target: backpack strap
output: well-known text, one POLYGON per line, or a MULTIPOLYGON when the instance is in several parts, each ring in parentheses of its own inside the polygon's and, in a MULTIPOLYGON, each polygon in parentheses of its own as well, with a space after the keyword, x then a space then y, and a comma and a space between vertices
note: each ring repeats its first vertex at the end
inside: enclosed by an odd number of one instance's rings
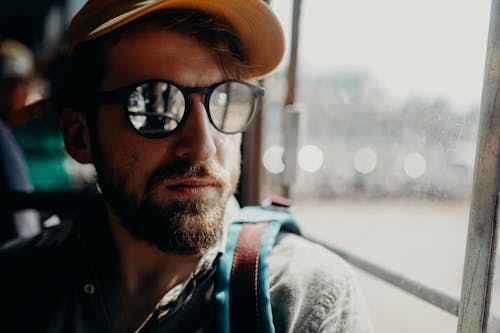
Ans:
POLYGON ((259 253, 268 222, 261 222, 259 223, 245 223, 242 228, 234 255, 231 276, 229 297, 230 315, 230 326, 231 332, 262 332, 263 330, 259 327, 261 322, 258 305, 259 297, 259 253))
POLYGON ((269 288, 269 256, 280 230, 284 230, 300 234, 298 227, 290 213, 284 209, 266 208, 259 206, 250 206, 242 209, 239 216, 230 226, 228 232, 228 239, 225 254, 220 258, 215 285, 215 297, 218 332, 222 333, 237 332, 255 332, 274 333, 269 288))

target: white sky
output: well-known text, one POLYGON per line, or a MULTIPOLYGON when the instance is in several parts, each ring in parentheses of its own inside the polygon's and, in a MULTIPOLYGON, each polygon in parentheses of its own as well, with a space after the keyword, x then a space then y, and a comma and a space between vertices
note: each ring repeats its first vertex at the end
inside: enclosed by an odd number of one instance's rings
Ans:
MULTIPOLYGON (((482 88, 488 26, 491 0, 303 0, 302 7, 299 59, 300 71, 325 71, 330 69, 351 67, 368 69, 393 93, 401 96, 413 93, 420 93, 445 96, 457 104, 478 104, 482 88)), ((282 21, 288 35, 290 30, 292 0, 272 0, 272 6, 282 21)))

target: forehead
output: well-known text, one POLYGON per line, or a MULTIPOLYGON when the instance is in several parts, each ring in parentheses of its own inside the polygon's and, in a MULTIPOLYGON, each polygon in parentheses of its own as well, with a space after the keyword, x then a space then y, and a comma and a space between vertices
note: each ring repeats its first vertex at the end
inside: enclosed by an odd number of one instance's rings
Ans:
POLYGON ((104 89, 108 84, 121 86, 131 83, 155 78, 172 80, 186 86, 196 85, 201 83, 208 84, 219 81, 223 78, 221 67, 214 52, 204 45, 186 34, 166 29, 155 24, 144 24, 123 30, 117 42, 108 49, 107 56, 107 69, 101 85, 104 89))
POLYGON ((222 65, 216 53, 208 47, 187 34, 165 29, 155 24, 143 24, 122 31, 120 38, 107 49, 107 64, 106 73, 101 83, 101 90, 108 90, 120 87, 135 82, 154 78, 171 80, 185 86, 206 86, 227 78, 223 70, 222 65))

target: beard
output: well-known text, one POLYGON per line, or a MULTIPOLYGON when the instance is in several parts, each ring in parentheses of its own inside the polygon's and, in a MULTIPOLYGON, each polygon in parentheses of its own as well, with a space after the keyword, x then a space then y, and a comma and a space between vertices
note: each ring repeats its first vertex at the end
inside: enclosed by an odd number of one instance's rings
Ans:
POLYGON ((221 236, 224 223, 224 214, 226 205, 230 196, 235 190, 240 171, 239 163, 235 166, 231 180, 227 179, 227 173, 214 163, 206 163, 194 165, 189 160, 178 160, 171 163, 162 165, 153 171, 147 180, 143 193, 127 191, 127 181, 128 175, 135 170, 123 170, 111 171, 103 161, 102 154, 94 154, 94 163, 97 173, 97 179, 103 195, 120 221, 121 225, 136 239, 145 241, 165 252, 187 255, 202 255, 217 242, 221 236), (219 195, 206 198, 174 198, 163 199, 159 194, 166 180, 173 177, 177 178, 192 177, 209 177, 213 181, 219 195))

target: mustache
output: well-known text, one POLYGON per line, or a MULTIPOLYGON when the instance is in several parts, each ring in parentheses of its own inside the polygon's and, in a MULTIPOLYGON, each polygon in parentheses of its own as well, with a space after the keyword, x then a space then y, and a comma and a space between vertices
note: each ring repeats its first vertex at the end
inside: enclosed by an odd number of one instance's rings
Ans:
POLYGON ((223 173, 220 167, 217 167, 213 162, 209 162, 200 164, 194 164, 188 160, 179 160, 163 164, 156 168, 149 177, 146 184, 146 191, 151 191, 154 187, 159 186, 167 179, 172 178, 209 178, 213 180, 216 186, 223 187, 228 186, 228 181, 223 177, 223 173))

